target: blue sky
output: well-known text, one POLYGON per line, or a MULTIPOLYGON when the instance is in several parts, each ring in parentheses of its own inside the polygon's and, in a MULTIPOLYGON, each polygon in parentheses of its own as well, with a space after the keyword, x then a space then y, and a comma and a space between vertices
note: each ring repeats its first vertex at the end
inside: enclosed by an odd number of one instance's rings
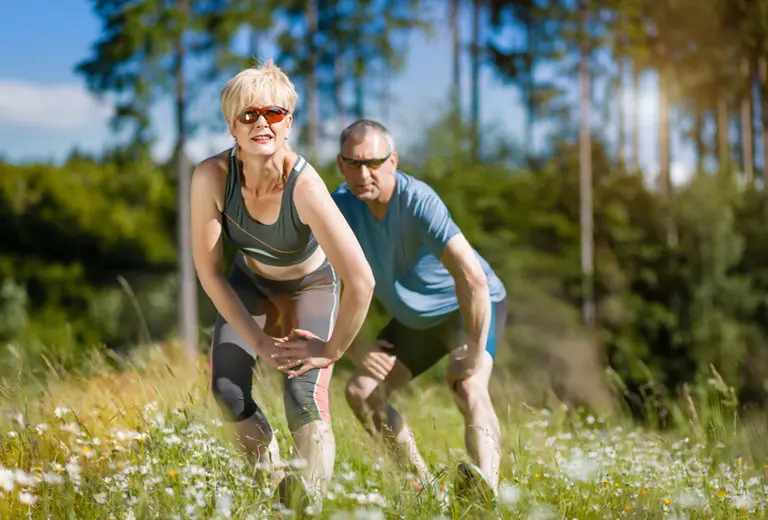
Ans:
MULTIPOLYGON (((15 163, 34 161, 60 160, 75 147, 89 151, 97 151, 112 139, 108 124, 111 107, 107 101, 97 99, 87 92, 84 80, 73 72, 75 64, 90 56, 91 45, 99 38, 100 24, 85 0, 42 0, 34 3, 6 2, 0 24, 0 81, 0 157, 15 163)), ((450 37, 445 20, 430 38, 420 35, 412 37, 405 71, 391 82, 394 99, 386 122, 402 147, 442 111, 447 103, 451 76, 451 56, 450 37)), ((504 84, 486 67, 481 77, 481 118, 483 123, 502 128, 513 139, 521 139, 524 119, 519 100, 519 91, 504 84)), ((641 96, 641 163, 652 172, 655 168, 656 102, 653 77, 643 81, 641 96)), ((153 121, 159 140, 155 153, 162 158, 170 149, 173 138, 172 106, 169 100, 155 109, 153 121)), ((198 134, 190 141, 189 153, 197 160, 226 146, 230 137, 220 134, 198 134)), ((673 148, 673 170, 681 174, 691 155, 676 144, 673 148)), ((464 84, 466 101, 470 79, 466 76, 464 84)), ((469 73, 469 62, 465 61, 462 72, 469 73)), ((469 27, 465 27, 464 38, 469 38, 469 27)))

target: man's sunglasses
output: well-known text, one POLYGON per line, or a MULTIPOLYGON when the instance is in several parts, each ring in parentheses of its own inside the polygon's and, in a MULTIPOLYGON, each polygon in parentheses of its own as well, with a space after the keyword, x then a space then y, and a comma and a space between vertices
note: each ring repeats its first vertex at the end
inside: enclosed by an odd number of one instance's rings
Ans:
POLYGON ((239 121, 244 124, 253 124, 258 120, 260 116, 263 116, 268 124, 274 124, 282 121, 289 112, 288 110, 278 106, 270 106, 261 108, 251 107, 246 108, 238 117, 239 121))
POLYGON ((358 168, 362 167, 364 165, 369 169, 375 169, 379 168, 382 164, 388 160, 391 155, 391 151, 386 157, 380 158, 361 160, 349 158, 342 155, 340 156, 343 163, 349 167, 358 168))

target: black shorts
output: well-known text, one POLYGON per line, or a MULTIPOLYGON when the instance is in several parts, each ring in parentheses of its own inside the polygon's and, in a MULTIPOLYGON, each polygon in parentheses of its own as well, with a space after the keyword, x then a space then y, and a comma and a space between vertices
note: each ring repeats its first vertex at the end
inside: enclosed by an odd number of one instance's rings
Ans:
MULTIPOLYGON (((448 315, 446 319, 435 326, 428 329, 421 330, 408 327, 393 319, 382 329, 377 338, 388 341, 395 347, 386 350, 392 354, 409 369, 414 378, 429 369, 452 350, 466 343, 466 333, 464 329, 463 318, 458 309, 448 315)), ((502 343, 504 330, 506 322, 506 298, 491 305, 491 324, 486 345, 486 349, 494 360, 497 346, 502 343)))
MULTIPOLYGON (((338 313, 340 289, 340 282, 334 270, 328 261, 312 273, 298 280, 280 281, 266 279, 251 271, 238 253, 227 280, 256 322, 270 335, 277 337, 285 335, 294 327, 306 330, 327 341, 330 337, 338 313)), ((251 396, 256 355, 222 316, 218 314, 214 328, 210 358, 211 389, 227 421, 239 421, 247 419, 261 411, 251 396)), ((329 388, 333 365, 322 369, 314 368, 293 379, 284 374, 284 402, 289 428, 293 431, 310 422, 320 420, 330 423, 329 388)))

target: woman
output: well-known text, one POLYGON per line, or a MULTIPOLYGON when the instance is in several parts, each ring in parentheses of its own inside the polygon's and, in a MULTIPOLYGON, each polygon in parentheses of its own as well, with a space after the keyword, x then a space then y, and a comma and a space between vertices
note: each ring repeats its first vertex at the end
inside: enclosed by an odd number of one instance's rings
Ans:
MULTIPOLYGON (((288 423, 300 456, 307 461, 305 487, 316 499, 323 494, 333 468, 336 448, 330 426, 328 391, 333 364, 347 349, 363 324, 373 293, 374 277, 357 241, 315 169, 287 146, 297 94, 289 78, 272 62, 242 71, 228 82, 221 93, 221 109, 236 145, 200 163, 192 176, 192 244, 194 261, 201 284, 218 311, 211 346, 211 388, 217 402, 254 462, 279 463, 277 443, 269 423, 251 395, 253 370, 257 358, 284 372, 284 399, 288 423), (224 275, 222 244, 224 235, 239 248, 228 278, 224 275), (294 360, 293 353, 310 353, 294 360), (300 349, 292 339, 305 341, 300 349), (340 278, 345 287, 340 300, 340 278)), ((275 473, 272 484, 279 480, 278 492, 286 492, 282 473, 275 473)))

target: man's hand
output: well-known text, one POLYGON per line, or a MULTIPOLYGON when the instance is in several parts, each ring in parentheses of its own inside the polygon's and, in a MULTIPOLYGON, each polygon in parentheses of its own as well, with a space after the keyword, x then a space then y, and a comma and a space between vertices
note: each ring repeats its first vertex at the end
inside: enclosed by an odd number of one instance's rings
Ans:
POLYGON ((394 367, 396 360, 395 356, 385 351, 393 348, 395 346, 383 339, 379 339, 376 343, 375 347, 364 353, 360 359, 359 366, 366 371, 376 379, 383 382, 388 376, 394 367))
POLYGON ((449 362, 447 370, 447 381, 451 389, 457 381, 468 379, 478 372, 482 365, 484 351, 479 349, 471 349, 466 345, 453 350, 450 354, 449 362))
POLYGON ((278 368, 287 374, 292 379, 307 372, 313 368, 325 368, 337 361, 337 356, 329 352, 327 343, 322 340, 311 332, 299 329, 294 329, 286 340, 278 343, 276 351, 271 356, 278 368), (300 366, 297 371, 293 369, 300 366))

